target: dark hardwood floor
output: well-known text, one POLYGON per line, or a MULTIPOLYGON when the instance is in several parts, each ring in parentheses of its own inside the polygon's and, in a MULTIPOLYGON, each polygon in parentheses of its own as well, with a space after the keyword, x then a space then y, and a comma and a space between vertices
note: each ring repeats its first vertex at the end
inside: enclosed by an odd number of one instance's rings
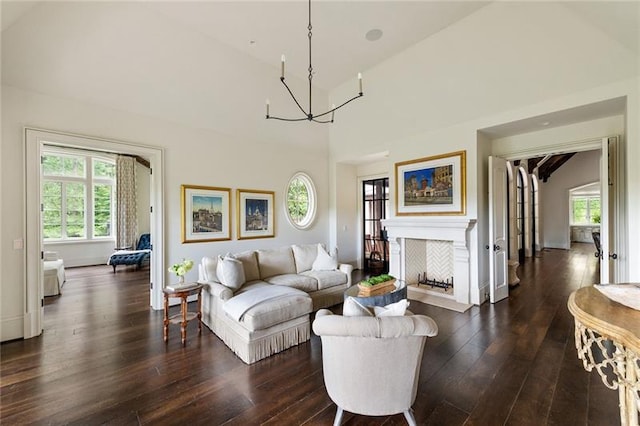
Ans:
MULTIPOLYGON (((69 424, 73 425, 128 424, 331 425, 336 410, 323 385, 320 338, 314 337, 308 342, 250 366, 243 364, 206 326, 199 337, 195 321, 189 324, 186 348, 181 346, 179 328, 171 326, 168 345, 162 339, 162 311, 150 311, 146 279, 149 270, 119 269, 115 275, 109 266, 68 269, 62 296, 46 298, 44 332, 39 338, 1 344, 0 424, 69 424)), ((414 411, 420 425, 619 425, 617 392, 606 389, 597 374, 585 372, 575 353, 572 318, 566 306, 569 293, 596 280, 596 264, 591 244, 577 244, 573 251, 547 250, 518 268, 522 283, 511 291, 510 298, 494 305, 486 303, 462 314, 412 301, 410 310, 433 317, 439 325, 439 335, 427 341, 414 411)), ((402 415, 387 417, 366 417, 345 413, 344 425, 406 425, 402 415)))

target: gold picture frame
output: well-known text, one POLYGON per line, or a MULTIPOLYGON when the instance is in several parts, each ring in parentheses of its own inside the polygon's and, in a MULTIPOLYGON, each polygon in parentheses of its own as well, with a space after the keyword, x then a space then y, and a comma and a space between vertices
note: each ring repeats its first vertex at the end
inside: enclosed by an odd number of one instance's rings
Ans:
POLYGON ((275 191, 240 189, 236 190, 237 236, 238 239, 270 238, 275 236, 274 213, 275 191))
POLYGON ((181 209, 182 243, 192 243, 231 240, 231 212, 230 208, 231 188, 226 188, 192 185, 181 185, 181 209))
POLYGON ((395 163, 395 181, 396 189, 395 194, 396 216, 429 215, 466 215, 466 151, 459 151, 450 153, 395 163))

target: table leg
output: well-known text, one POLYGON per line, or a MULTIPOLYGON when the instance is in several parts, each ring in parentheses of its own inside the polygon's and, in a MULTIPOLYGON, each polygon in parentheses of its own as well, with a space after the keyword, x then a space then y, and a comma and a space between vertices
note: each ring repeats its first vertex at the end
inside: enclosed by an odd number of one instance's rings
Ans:
POLYGON ((197 314, 198 324, 199 334, 201 334, 202 330, 202 319, 201 321, 202 315, 202 306, 201 289, 198 293, 197 306, 197 314))
POLYGON ((169 300, 168 295, 164 294, 164 309, 163 330, 163 334, 164 342, 168 342, 168 338, 169 316, 169 300))
MULTIPOLYGON (((637 391, 633 389, 635 386, 637 390, 638 377, 636 377, 636 363, 638 359, 634 353, 627 349, 627 353, 625 358, 626 366, 625 364, 626 375, 624 383, 621 387, 624 391, 626 418, 627 425, 638 425, 638 415, 640 408, 640 402, 637 398, 637 391)), ((622 404, 623 396, 621 392, 620 397, 621 417, 622 419, 622 404)))
POLYGON ((187 297, 188 297, 185 293, 181 299, 181 312, 182 316, 181 329, 182 345, 184 346, 186 343, 186 338, 187 316, 187 297))

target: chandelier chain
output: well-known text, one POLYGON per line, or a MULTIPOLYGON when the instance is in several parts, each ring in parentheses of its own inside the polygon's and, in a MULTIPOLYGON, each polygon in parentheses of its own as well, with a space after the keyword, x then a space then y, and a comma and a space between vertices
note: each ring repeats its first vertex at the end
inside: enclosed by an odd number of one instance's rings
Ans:
POLYGON ((308 112, 303 108, 285 81, 284 70, 285 58, 283 54, 282 59, 282 73, 280 80, 285 87, 295 103, 304 115, 302 118, 286 118, 269 115, 269 102, 267 99, 266 108, 266 118, 284 121, 312 121, 318 123, 333 123, 335 111, 356 99, 363 96, 362 87, 362 81, 361 74, 358 74, 359 86, 359 91, 357 95, 349 99, 338 106, 332 106, 332 108, 322 114, 314 115, 312 112, 312 83, 313 77, 312 54, 312 36, 311 9, 311 0, 308 1, 308 38, 309 52, 308 59, 309 63, 308 68, 308 87, 309 97, 308 112), (319 120, 317 119, 328 115, 331 114, 331 119, 319 120))

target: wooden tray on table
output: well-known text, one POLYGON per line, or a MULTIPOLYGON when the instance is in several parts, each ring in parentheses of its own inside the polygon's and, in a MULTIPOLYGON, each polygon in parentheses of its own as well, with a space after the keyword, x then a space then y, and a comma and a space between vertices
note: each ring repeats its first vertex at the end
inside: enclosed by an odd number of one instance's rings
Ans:
POLYGON ((359 283, 358 285, 359 291, 358 296, 365 297, 383 294, 388 293, 392 291, 396 288, 395 285, 396 279, 392 279, 375 285, 369 286, 364 286, 359 283))

